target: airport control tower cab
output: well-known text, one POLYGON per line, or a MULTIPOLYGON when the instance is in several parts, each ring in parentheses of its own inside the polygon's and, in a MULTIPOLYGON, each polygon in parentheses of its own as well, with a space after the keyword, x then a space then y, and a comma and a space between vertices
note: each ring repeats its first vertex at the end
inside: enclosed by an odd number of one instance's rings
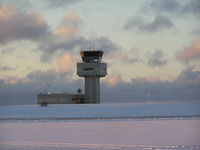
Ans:
POLYGON ((80 53, 83 62, 79 63, 77 63, 77 75, 81 77, 84 77, 85 83, 85 103, 100 103, 100 78, 106 76, 107 74, 107 65, 106 63, 102 63, 101 60, 103 55, 103 51, 81 51, 80 53))

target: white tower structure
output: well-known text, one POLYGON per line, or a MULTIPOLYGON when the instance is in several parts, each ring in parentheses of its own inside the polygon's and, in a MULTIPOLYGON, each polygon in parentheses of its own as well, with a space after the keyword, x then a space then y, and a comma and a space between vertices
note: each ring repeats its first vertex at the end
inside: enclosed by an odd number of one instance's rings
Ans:
POLYGON ((107 75, 107 64, 101 62, 101 59, 103 55, 103 51, 81 51, 80 54, 82 58, 83 63, 77 63, 77 75, 81 77, 84 77, 85 83, 85 103, 100 103, 100 77, 103 77, 107 75))

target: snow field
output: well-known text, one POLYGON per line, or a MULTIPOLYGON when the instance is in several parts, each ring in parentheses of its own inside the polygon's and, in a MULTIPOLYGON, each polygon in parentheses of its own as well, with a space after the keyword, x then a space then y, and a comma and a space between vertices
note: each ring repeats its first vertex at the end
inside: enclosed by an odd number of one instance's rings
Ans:
POLYGON ((48 149, 52 150, 59 149, 57 150, 68 149, 84 150, 89 149, 123 149, 142 150, 151 149, 170 150, 174 149, 179 150, 185 149, 184 150, 200 149, 200 120, 153 120, 143 121, 119 120, 115 121, 109 120, 96 121, 90 120, 92 121, 78 121, 56 122, 9 122, 0 122, 0 149, 5 150, 14 150, 33 149, 37 150, 48 149))

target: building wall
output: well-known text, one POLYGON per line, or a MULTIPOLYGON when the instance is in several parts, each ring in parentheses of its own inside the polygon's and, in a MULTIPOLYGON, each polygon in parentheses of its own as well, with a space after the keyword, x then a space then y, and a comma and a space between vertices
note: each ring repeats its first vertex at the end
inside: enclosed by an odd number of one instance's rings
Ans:
POLYGON ((84 98, 85 100, 85 98, 84 94, 44 94, 40 93, 42 94, 37 95, 38 104, 42 105, 43 103, 50 104, 72 104, 81 103, 85 103, 84 98))

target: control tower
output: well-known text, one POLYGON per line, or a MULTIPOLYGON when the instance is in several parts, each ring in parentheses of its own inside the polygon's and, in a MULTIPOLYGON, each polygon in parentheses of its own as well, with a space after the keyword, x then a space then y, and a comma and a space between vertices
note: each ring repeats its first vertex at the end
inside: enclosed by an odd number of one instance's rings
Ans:
POLYGON ((84 77, 85 83, 85 103, 100 103, 100 78, 106 76, 107 74, 107 65, 106 63, 102 63, 101 60, 103 55, 103 51, 81 51, 80 53, 83 62, 79 63, 77 63, 77 75, 81 77, 84 77))

